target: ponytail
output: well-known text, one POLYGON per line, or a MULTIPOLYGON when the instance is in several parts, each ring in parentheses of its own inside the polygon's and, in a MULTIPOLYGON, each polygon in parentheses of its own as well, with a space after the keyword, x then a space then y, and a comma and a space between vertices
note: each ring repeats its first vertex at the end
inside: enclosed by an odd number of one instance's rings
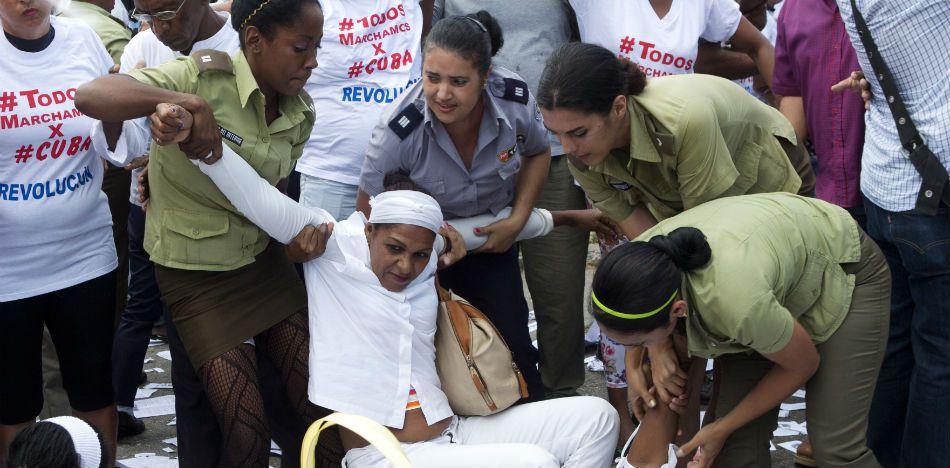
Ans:
POLYGON ((622 61, 610 51, 598 45, 572 42, 562 45, 549 58, 540 80, 537 101, 542 108, 550 110, 560 108, 603 115, 608 114, 616 97, 620 95, 639 95, 644 89, 647 83, 646 75, 632 62, 622 61))

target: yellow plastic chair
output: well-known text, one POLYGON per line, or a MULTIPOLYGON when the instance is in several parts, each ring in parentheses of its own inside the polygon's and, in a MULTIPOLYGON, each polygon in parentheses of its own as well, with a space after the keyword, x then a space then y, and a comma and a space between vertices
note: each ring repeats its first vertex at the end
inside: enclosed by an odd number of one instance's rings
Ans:
POLYGON ((411 464, 403 451, 399 442, 389 430, 375 421, 363 416, 336 412, 316 421, 309 427, 303 440, 301 454, 301 468, 315 468, 314 452, 317 445, 319 436, 322 431, 335 425, 344 427, 360 436, 380 451, 395 468, 411 468, 411 464))

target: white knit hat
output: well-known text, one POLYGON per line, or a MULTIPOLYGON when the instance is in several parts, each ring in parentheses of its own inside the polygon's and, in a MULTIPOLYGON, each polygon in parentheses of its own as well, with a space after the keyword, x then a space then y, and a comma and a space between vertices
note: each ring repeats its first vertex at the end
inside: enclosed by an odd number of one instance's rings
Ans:
POLYGON ((67 430, 73 442, 76 451, 80 458, 80 468, 99 468, 101 462, 102 452, 102 447, 97 433, 88 423, 78 418, 70 416, 63 416, 46 419, 42 421, 56 424, 67 430))

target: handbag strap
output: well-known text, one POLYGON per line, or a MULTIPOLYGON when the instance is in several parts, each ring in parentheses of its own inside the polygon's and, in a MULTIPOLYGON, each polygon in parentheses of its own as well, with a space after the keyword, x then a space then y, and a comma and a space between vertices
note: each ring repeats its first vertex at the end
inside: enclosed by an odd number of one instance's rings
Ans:
POLYGON ((852 11, 859 37, 886 99, 897 128, 901 144, 910 154, 909 158, 922 179, 922 185, 917 197, 916 208, 919 212, 930 215, 936 215, 941 199, 950 206, 950 189, 948 185, 949 176, 946 169, 928 147, 920 134, 907 109, 898 90, 892 74, 879 51, 862 14, 855 0, 850 0, 852 11))
POLYGON ((405 454, 400 444, 391 431, 367 417, 336 412, 320 419, 311 424, 304 437, 301 452, 301 468, 315 468, 314 452, 321 432, 335 425, 339 425, 346 428, 360 436, 380 451, 395 468, 411 468, 411 464, 405 454))

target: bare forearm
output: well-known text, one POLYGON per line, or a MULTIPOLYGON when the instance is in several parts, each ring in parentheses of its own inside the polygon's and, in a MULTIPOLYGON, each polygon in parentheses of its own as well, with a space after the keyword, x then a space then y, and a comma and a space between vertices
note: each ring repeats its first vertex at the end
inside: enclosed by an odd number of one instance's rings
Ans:
POLYGON ((773 76, 774 62, 774 47, 770 44, 766 43, 757 49, 753 57, 757 70, 769 87, 771 86, 773 76))
POLYGON ((753 75, 757 72, 756 63, 748 54, 721 47, 718 43, 700 43, 695 72, 714 75, 729 79, 741 79, 753 75))
POLYGON ((75 103, 77 109, 84 114, 104 122, 119 122, 147 116, 154 112, 158 104, 165 103, 177 104, 190 112, 194 113, 207 104, 200 97, 168 90, 143 84, 128 75, 107 75, 80 86, 76 92, 75 103))
POLYGON ((622 233, 629 239, 634 239, 644 232, 657 224, 655 217, 650 213, 645 204, 641 203, 634 207, 634 211, 627 219, 623 220, 618 223, 622 233))
POLYGON ((512 208, 511 218, 518 220, 523 226, 535 205, 546 180, 550 165, 550 149, 543 152, 522 158, 522 166, 519 172, 516 184, 516 193, 512 208))

